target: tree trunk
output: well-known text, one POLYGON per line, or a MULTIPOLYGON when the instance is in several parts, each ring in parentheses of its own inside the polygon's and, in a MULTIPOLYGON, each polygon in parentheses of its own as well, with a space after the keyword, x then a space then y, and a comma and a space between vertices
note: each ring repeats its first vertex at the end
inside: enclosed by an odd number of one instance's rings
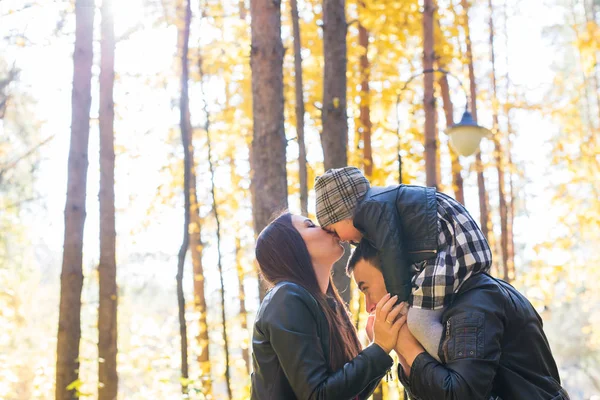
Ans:
MULTIPOLYGON (((286 142, 284 127, 283 66, 284 50, 281 37, 281 19, 280 0, 251 0, 251 61, 253 104, 253 137, 250 154, 251 170, 251 186, 253 210, 253 221, 255 234, 258 235, 270 221, 274 213, 287 207, 286 142)), ((265 287, 262 281, 259 287, 260 300, 264 297, 265 287)))
MULTIPOLYGON (((238 279, 239 307, 239 314, 241 322, 241 329, 244 334, 248 333, 247 312, 245 301, 246 296, 244 284, 245 274, 241 260, 241 242, 238 236, 235 240, 235 250, 236 268, 238 279)), ((245 366, 245 371, 247 374, 250 370, 251 361, 250 359, 249 344, 246 339, 246 335, 242 344, 242 356, 245 366)))
POLYGON ((207 137, 208 159, 211 176, 211 194, 213 205, 213 214, 215 219, 217 230, 216 234, 217 242, 217 254, 218 252, 217 263, 220 279, 222 322, 222 334, 224 346, 225 358, 225 376, 228 399, 232 399, 229 364, 230 366, 229 347, 227 328, 227 322, 225 306, 225 292, 223 272, 222 262, 221 239, 221 227, 215 188, 215 169, 212 160, 212 154, 210 133, 209 126, 209 116, 207 113, 207 127, 206 131, 207 137))
MULTIPOLYGON (((368 57, 369 37, 369 33, 363 25, 359 23, 358 30, 359 46, 363 47, 360 59, 361 91, 360 92, 360 125, 358 129, 363 139, 363 162, 365 174, 368 179, 371 179, 373 174, 373 163, 371 137, 372 127, 372 123, 370 117, 370 90, 369 86, 370 72, 370 63, 368 57)), ((364 3, 359 6, 364 9, 364 3)))
POLYGON ((73 61, 74 65, 72 99, 71 137, 68 164, 68 184, 65 211, 65 225, 60 297, 59 319, 57 337, 56 385, 55 396, 57 400, 78 399, 77 384, 79 380, 79 347, 81 335, 80 317, 83 280, 82 261, 83 235, 86 213, 86 184, 88 164, 89 116, 91 105, 91 86, 93 51, 93 25, 95 4, 93 0, 76 0, 75 7, 76 33, 73 61))
POLYGON ((497 86, 495 64, 494 37, 493 8, 492 0, 488 0, 490 14, 489 15, 489 39, 492 69, 491 73, 492 77, 493 109, 493 132, 494 154, 497 170, 499 194, 499 202, 501 229, 501 251, 503 271, 503 279, 509 282, 508 251, 508 228, 507 205, 505 194, 505 175, 502 155, 501 134, 499 127, 497 86))
MULTIPOLYGON (((346 40, 347 26, 345 12, 345 0, 323 0, 323 34, 324 56, 324 74, 322 120, 323 130, 321 134, 321 140, 324 156, 324 170, 347 166, 348 127, 347 120, 347 102, 346 98, 347 84, 346 74, 347 68, 347 53, 346 40)), ((346 263, 350 253, 349 246, 345 245, 344 256, 333 266, 333 281, 343 300, 349 305, 351 294, 349 287, 350 280, 345 271, 346 263)))
POLYGON ((297 141, 299 149, 299 157, 298 161, 299 165, 300 198, 301 214, 308 217, 308 196, 307 173, 307 167, 306 152, 304 134, 304 122, 305 108, 303 94, 303 79, 302 66, 301 43, 301 37, 297 4, 297 0, 291 0, 291 9, 293 29, 294 45, 295 84, 296 116, 297 141))
MULTIPOLYGON (((464 191, 463 180, 461 172, 461 166, 458 155, 451 146, 448 146, 451 159, 452 179, 452 184, 453 190, 456 200, 463 204, 464 204, 464 191)), ((454 116, 453 104, 451 101, 448 80, 446 74, 443 74, 439 80, 446 122, 446 126, 449 127, 454 124, 454 116)))
MULTIPOLYGON (((434 75, 431 73, 424 73, 424 94, 425 128, 424 132, 425 140, 425 157, 426 185, 429 187, 437 187, 438 183, 437 170, 436 164, 438 143, 436 135, 436 103, 434 89, 434 75)), ((423 25, 423 70, 429 70, 433 69, 435 57, 434 42, 434 26, 435 0, 424 0, 423 25)))
POLYGON ((184 157, 184 233, 183 242, 180 248, 178 260, 177 287, 181 344, 181 376, 182 394, 188 394, 188 367, 187 330, 185 314, 185 301, 183 289, 183 270, 186 254, 190 244, 190 233, 196 230, 191 224, 192 204, 193 193, 191 188, 193 173, 193 158, 189 104, 188 86, 189 68, 188 64, 189 42, 191 19, 191 9, 190 0, 184 0, 185 10, 178 7, 180 12, 183 11, 183 25, 178 31, 178 47, 180 51, 181 74, 180 79, 181 90, 180 97, 180 128, 184 157))
POLYGON ((100 136, 100 190, 99 194, 100 214, 100 246, 99 279, 99 295, 98 328, 99 332, 98 351, 99 362, 98 367, 98 400, 113 400, 117 398, 118 390, 117 359, 117 313, 118 295, 116 277, 116 245, 114 177, 115 162, 114 141, 114 104, 113 99, 114 77, 114 64, 115 42, 111 0, 103 0, 101 11, 101 55, 100 88, 99 126, 100 136))
MULTIPOLYGON (((485 186, 484 169, 480 151, 476 153, 475 165, 476 169, 479 195, 480 217, 481 230, 485 237, 489 242, 489 214, 487 194, 485 186)), ((470 91, 471 111, 473 119, 477 122, 476 81, 474 71, 472 48, 470 34, 468 12, 469 8, 467 0, 461 0, 461 4, 465 14, 464 27, 467 51, 468 66, 470 87, 470 91)))
MULTIPOLYGON (((199 331, 196 339, 200 350, 198 357, 198 361, 200 368, 201 390, 204 396, 212 396, 212 384, 211 367, 209 347, 209 339, 207 315, 206 291, 203 262, 202 221, 200 216, 196 180, 195 145, 194 147, 189 107, 188 101, 187 119, 187 123, 190 133, 190 141, 188 147, 189 151, 190 173, 190 219, 191 223, 189 227, 190 241, 190 250, 192 258, 193 269, 194 307, 199 315, 199 331)), ((198 67, 200 75, 202 96, 205 100, 204 87, 202 82, 203 74, 202 57, 199 53, 198 58, 198 67)), ((205 106, 205 113, 207 120, 207 125, 206 129, 208 130, 208 111, 205 106)), ((203 9, 200 15, 204 15, 203 9)))
MULTIPOLYGON (((508 252, 508 265, 510 274, 512 279, 516 279, 516 271, 514 261, 515 250, 514 249, 514 237, 513 233, 514 221, 514 202, 515 196, 513 182, 513 176, 514 166, 512 158, 512 146, 511 141, 512 127, 510 111, 508 105, 510 101, 510 76, 507 68, 505 79, 506 91, 505 109, 507 124, 507 146, 506 150, 507 156, 507 167, 509 183, 509 191, 508 198, 509 200, 507 208, 508 217, 507 226, 508 252)), ((508 13, 507 8, 507 3, 505 0, 504 5, 504 16, 505 48, 508 48, 508 39, 507 17, 508 13)), ((505 51, 505 65, 509 65, 509 53, 505 51)))

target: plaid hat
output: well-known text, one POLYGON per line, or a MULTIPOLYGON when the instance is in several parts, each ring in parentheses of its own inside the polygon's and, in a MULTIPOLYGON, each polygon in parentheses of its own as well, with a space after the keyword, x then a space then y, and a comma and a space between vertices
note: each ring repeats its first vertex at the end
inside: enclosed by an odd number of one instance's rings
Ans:
POLYGON ((358 202, 362 200, 370 187, 370 183, 357 167, 345 167, 337 169, 330 169, 323 175, 315 178, 316 209, 317 219, 320 225, 324 227, 348 218, 352 218, 358 202))

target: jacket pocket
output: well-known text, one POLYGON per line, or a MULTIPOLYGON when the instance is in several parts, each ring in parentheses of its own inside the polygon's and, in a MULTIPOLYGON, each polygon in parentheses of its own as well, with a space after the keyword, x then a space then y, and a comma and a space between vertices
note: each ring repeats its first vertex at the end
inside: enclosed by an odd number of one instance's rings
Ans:
POLYGON ((444 352, 447 362, 460 359, 475 358, 482 358, 484 354, 484 317, 483 313, 477 312, 460 313, 452 317, 447 321, 446 330, 447 336, 444 345, 444 352))

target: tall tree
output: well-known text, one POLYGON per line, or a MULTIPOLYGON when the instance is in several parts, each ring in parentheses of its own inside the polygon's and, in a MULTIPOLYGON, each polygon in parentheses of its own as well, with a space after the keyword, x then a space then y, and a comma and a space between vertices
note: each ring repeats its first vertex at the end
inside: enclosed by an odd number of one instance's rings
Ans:
POLYGON ((498 179, 499 210, 500 212, 501 238, 500 242, 503 272, 503 280, 509 281, 509 274, 508 233, 508 211, 505 193, 505 175, 501 133, 499 125, 499 117, 496 72, 496 64, 494 44, 494 37, 495 33, 493 15, 493 5, 492 0, 488 0, 489 12, 489 39, 491 62, 492 96, 493 122, 493 131, 494 155, 498 179))
MULTIPOLYGON (((189 376, 188 361, 187 327, 185 313, 185 301, 183 287, 183 271, 187 252, 190 245, 190 231, 194 231, 191 221, 192 207, 192 190, 191 186, 194 166, 193 162, 192 139, 191 141, 192 131, 190 117, 188 88, 189 70, 188 60, 190 27, 192 14, 190 0, 186 0, 178 4, 177 11, 182 14, 183 23, 178 30, 178 48, 180 59, 180 100, 179 104, 180 112, 180 129, 184 158, 184 214, 183 239, 178 256, 177 276, 176 274, 181 348, 181 388, 184 395, 188 393, 189 376)), ((196 275, 193 280, 196 281, 196 275)))
MULTIPOLYGON (((347 156, 348 133, 346 92, 347 88, 347 46, 346 39, 347 27, 345 11, 345 0, 323 0, 323 42, 324 62, 321 141, 324 155, 324 170, 346 166, 348 161, 347 156)), ((333 266, 333 280, 343 300, 348 304, 350 300, 349 279, 345 273, 345 267, 349 254, 349 247, 345 246, 344 256, 333 266)))
MULTIPOLYGON (((251 65, 252 77, 253 137, 250 154, 251 172, 251 186, 253 210, 253 222, 255 233, 257 236, 269 222, 274 212, 287 208, 286 141, 284 127, 283 66, 284 50, 281 37, 281 0, 250 0, 251 22, 251 65)), ((262 283, 259 287, 260 300, 264 297, 265 288, 262 283)))
MULTIPOLYGON (((514 261, 514 212, 515 214, 514 205, 515 201, 513 177, 514 165, 512 157, 512 145, 511 136, 513 132, 512 126, 512 122, 509 104, 511 88, 511 82, 508 68, 507 67, 505 77, 505 99, 504 110, 507 124, 506 141, 507 147, 505 151, 507 155, 507 169, 509 182, 508 185, 508 220, 507 224, 508 242, 508 265, 512 279, 516 279, 516 271, 514 261)), ((503 25, 505 44, 505 48, 509 49, 508 42, 509 37, 507 25, 508 7, 507 1, 505 1, 503 7, 504 14, 503 25)), ((505 65, 509 65, 509 52, 505 50, 505 65)))
MULTIPOLYGON (((215 176, 216 172, 214 164, 212 160, 212 144, 210 132, 210 114, 208 108, 208 104, 206 100, 203 82, 201 82, 204 101, 204 109, 206 121, 205 125, 205 129, 207 137, 207 157, 211 179, 211 193, 213 214, 216 224, 217 267, 219 272, 221 297, 222 334, 225 356, 225 376, 228 399, 232 398, 230 374, 229 339, 228 341, 226 312, 225 299, 225 290, 222 261, 222 254, 221 245, 222 241, 221 226, 221 218, 219 213, 216 192, 215 176)), ((201 81, 204 75, 202 65, 202 61, 199 62, 201 81)))
MULTIPOLYGON (((448 146, 451 160, 452 180, 452 186, 456 200, 463 204, 464 204, 464 189, 463 180, 461 172, 461 165, 456 151, 450 146, 448 146)), ((446 126, 449 127, 454 124, 454 113, 453 104, 450 97, 450 93, 447 75, 443 74, 438 81, 440 86, 443 105, 446 122, 446 126)))
POLYGON ((112 0, 103 0, 101 10, 101 47, 99 124, 100 142, 100 188, 99 192, 100 220, 99 300, 98 321, 99 338, 98 343, 98 355, 99 359, 98 368, 98 400, 112 400, 117 398, 118 388, 117 361, 117 315, 118 295, 116 277, 116 244, 114 179, 115 162, 114 139, 114 108, 113 93, 115 72, 114 67, 115 41, 112 0))
POLYGON ((299 156, 298 160, 299 166, 300 200, 301 211, 304 216, 308 216, 308 196, 306 151, 304 135, 304 124, 305 108, 303 90, 302 55, 301 54, 301 36, 298 11, 297 0, 290 0, 293 30, 294 44, 294 61, 295 83, 295 102, 297 141, 299 149, 299 156))
MULTIPOLYGON (((425 155, 426 185, 432 187, 437 187, 438 183, 437 168, 436 166, 438 142, 436 132, 436 104, 434 88, 434 77, 433 73, 424 73, 424 102, 423 102, 425 113, 425 155)), ((423 70, 432 70, 434 65, 435 58, 434 41, 435 0, 424 0, 423 23, 423 70)))
MULTIPOLYGON (((360 92, 360 114, 358 131, 363 140, 363 164, 366 177, 371 180, 373 173, 373 163, 371 138, 372 128, 372 124, 370 116, 370 90, 369 86, 370 72, 370 64, 368 56, 369 46, 369 31, 359 22, 358 29, 358 37, 359 45, 361 49, 360 64, 361 87, 360 92)), ((359 10, 366 8, 364 2, 359 2, 359 10)))
POLYGON ((74 399, 78 397, 79 369, 79 349, 81 334, 80 317, 83 280, 82 261, 83 235, 86 213, 86 195, 88 160, 88 148, 90 125, 92 63, 93 59, 93 25, 95 4, 93 0, 75 0, 75 17, 76 25, 73 61, 74 67, 72 93, 71 137, 68 164, 68 184, 65 211, 65 223, 63 256, 61 280, 59 318, 57 340, 57 354, 55 399, 60 400, 74 399))
MULTIPOLYGON (((194 300, 194 308, 198 314, 199 329, 197 338, 199 351, 197 360, 200 368, 201 393, 207 397, 212 395, 212 384, 207 313, 206 288, 203 260, 202 223, 198 198, 194 140, 188 99, 186 114, 186 124, 190 133, 190 140, 188 144, 190 171, 189 177, 190 217, 189 233, 190 237, 190 251, 192 259, 194 300)), ((204 75, 202 54, 198 54, 198 68, 200 75, 202 97, 206 104, 206 98, 202 82, 204 75)), ((200 18, 204 20, 206 4, 201 3, 200 18)), ((206 105, 204 109, 208 125, 208 114, 206 105)), ((184 60, 187 64, 188 59, 184 60)))
MULTIPOLYGON (((477 110, 476 87, 472 49, 472 44, 471 40, 468 14, 469 8, 467 0, 461 0, 461 4, 463 9, 464 15, 463 25, 465 36, 468 67, 469 72, 471 111, 473 119, 477 122, 477 110)), ((486 239, 490 241, 489 234, 489 225, 490 225, 487 193, 485 185, 484 168, 480 151, 476 153, 475 166, 477 174, 477 178, 479 195, 480 219, 481 229, 486 239)))

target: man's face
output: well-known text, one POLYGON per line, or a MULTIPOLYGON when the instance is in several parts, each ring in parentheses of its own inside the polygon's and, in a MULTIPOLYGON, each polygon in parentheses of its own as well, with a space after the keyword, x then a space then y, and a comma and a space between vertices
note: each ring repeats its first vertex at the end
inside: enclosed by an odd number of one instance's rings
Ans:
POLYGON ((378 302, 387 294, 387 290, 385 284, 382 272, 369 262, 363 259, 361 259, 355 266, 352 275, 355 282, 365 297, 365 304, 366 310, 369 314, 374 311, 378 302))
POLYGON ((340 239, 340 240, 356 244, 358 244, 362 238, 362 234, 354 226, 352 220, 348 218, 327 226, 325 229, 330 232, 336 234, 340 239))

